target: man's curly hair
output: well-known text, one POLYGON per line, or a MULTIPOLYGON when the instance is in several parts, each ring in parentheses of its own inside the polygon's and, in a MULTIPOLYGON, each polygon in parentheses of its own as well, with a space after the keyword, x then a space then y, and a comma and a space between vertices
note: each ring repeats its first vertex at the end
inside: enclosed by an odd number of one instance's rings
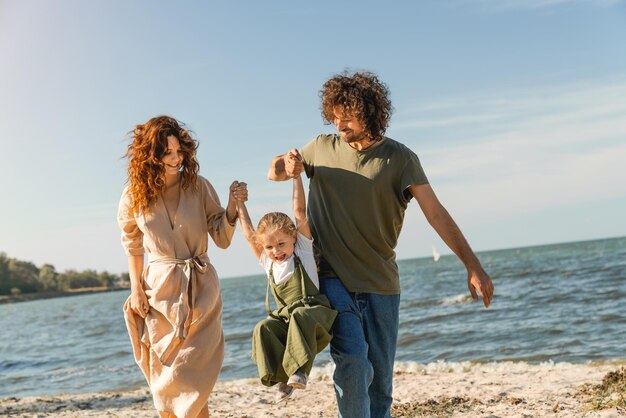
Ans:
POLYGON ((181 152, 183 156, 181 179, 182 188, 186 190, 190 186, 197 187, 197 180, 199 165, 196 159, 196 151, 199 143, 193 139, 182 123, 169 116, 156 116, 144 124, 137 124, 132 133, 132 138, 125 155, 129 160, 128 165, 128 190, 131 200, 130 209, 130 215, 145 214, 165 184, 165 171, 164 164, 161 160, 168 146, 168 136, 172 135, 179 140, 181 152))
POLYGON ((332 124, 335 118, 334 109, 339 107, 343 113, 357 118, 363 125, 365 130, 371 138, 377 141, 383 140, 393 109, 389 96, 389 91, 386 85, 378 79, 377 75, 371 72, 356 72, 352 73, 347 70, 334 76, 326 81, 319 93, 321 100, 321 113, 325 123, 332 124))

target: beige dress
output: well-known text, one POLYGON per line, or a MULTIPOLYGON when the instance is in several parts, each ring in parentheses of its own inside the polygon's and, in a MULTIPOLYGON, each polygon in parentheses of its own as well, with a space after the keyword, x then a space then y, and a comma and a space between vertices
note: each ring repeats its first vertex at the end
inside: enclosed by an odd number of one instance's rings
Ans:
POLYGON ((156 410, 174 413, 178 418, 195 417, 206 404, 220 371, 224 355, 224 340, 221 321, 222 305, 219 281, 216 273, 207 256, 208 234, 220 249, 229 246, 235 227, 228 223, 225 212, 213 187, 206 179, 199 177, 197 189, 181 190, 179 202, 172 228, 163 200, 158 198, 147 215, 128 216, 129 197, 125 188, 121 198, 118 213, 118 223, 122 231, 122 244, 128 256, 146 254, 148 263, 142 274, 144 289, 151 307, 145 320, 131 311, 128 299, 124 305, 124 315, 135 359, 150 386, 156 410))

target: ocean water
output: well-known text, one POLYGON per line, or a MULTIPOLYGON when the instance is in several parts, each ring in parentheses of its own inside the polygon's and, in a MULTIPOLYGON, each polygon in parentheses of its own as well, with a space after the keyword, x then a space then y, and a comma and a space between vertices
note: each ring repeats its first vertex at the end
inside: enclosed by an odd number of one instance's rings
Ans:
MULTIPOLYGON (((453 365, 469 361, 480 363, 514 361, 521 365, 548 362, 606 362, 626 359, 626 237, 620 238, 484 252, 478 256, 495 283, 495 297, 489 310, 470 300, 464 268, 454 256, 444 256, 436 263, 430 258, 399 261, 402 289, 397 361, 426 366, 443 362, 453 365)), ((145 382, 133 359, 121 310, 127 291, 105 293, 0 305, 0 397, 92 392, 129 389, 145 386, 145 382)), ((255 323, 264 317, 265 278, 261 275, 221 280, 224 306, 223 321, 226 343, 226 356, 220 380, 256 377, 256 368, 250 359, 250 336, 255 323)), ((316 367, 330 367, 330 355, 328 348, 316 358, 316 367)))

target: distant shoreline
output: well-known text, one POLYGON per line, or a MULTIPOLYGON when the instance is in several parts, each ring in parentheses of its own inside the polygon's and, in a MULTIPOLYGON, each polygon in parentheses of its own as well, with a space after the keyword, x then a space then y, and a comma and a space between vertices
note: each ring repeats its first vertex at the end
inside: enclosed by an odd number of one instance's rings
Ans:
POLYGON ((16 295, 0 295, 0 304, 16 303, 37 300, 81 295, 99 293, 116 291, 129 290, 129 288, 123 287, 108 288, 106 287, 93 287, 89 288, 84 288, 61 292, 39 292, 27 293, 16 295))

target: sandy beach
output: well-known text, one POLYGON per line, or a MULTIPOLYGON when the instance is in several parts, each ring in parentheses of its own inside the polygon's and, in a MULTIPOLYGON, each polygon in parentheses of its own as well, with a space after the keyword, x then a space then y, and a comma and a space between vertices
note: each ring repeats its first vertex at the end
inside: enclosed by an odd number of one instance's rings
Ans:
MULTIPOLYGON (((392 417, 482 417, 486 418, 575 417, 626 417, 626 410, 618 406, 602 409, 592 409, 592 401, 598 403, 597 388, 609 372, 619 372, 624 363, 596 365, 575 365, 566 363, 531 365, 524 363, 498 363, 482 364, 441 362, 428 365, 398 364, 395 371, 392 417)), ((283 417, 335 417, 337 413, 331 376, 333 370, 329 367, 324 369, 314 369, 307 389, 295 392, 292 398, 281 404, 273 404, 274 388, 262 387, 255 378, 218 382, 210 401, 211 417, 283 417)), ((44 397, 6 398, 0 400, 0 416, 17 417, 156 417, 147 388, 126 392, 114 392, 44 397)), ((611 394, 605 400, 623 400, 626 393, 611 394)))

